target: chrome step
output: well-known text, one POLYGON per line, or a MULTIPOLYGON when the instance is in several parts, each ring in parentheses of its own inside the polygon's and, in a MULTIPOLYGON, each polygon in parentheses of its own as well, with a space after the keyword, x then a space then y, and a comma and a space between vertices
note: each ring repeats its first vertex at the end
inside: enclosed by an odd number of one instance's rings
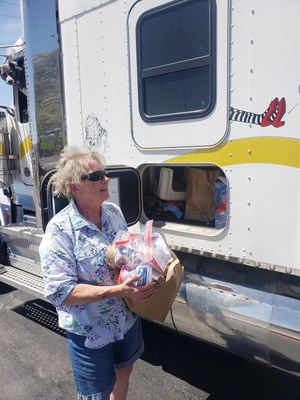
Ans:
POLYGON ((2 226, 0 228, 0 233, 2 234, 3 238, 7 245, 7 253, 9 264, 25 271, 41 276, 41 272, 39 250, 39 245, 43 236, 43 230, 29 224, 24 223, 20 224, 14 224, 2 226))
POLYGON ((0 227, 0 234, 1 232, 5 238, 13 237, 21 239, 29 240, 37 244, 39 244, 40 243, 43 236, 43 232, 42 228, 38 228, 35 226, 31 224, 27 223, 20 223, 16 224, 12 224, 1 226, 0 227))
POLYGON ((43 299, 44 285, 39 253, 39 245, 43 236, 43 230, 31 224, 24 223, 1 226, 0 231, 7 246, 7 259, 8 265, 0 264, 0 281, 16 288, 24 291, 32 295, 43 299))
POLYGON ((13 266, 4 266, 0 264, 0 281, 30 294, 41 299, 46 300, 44 297, 44 284, 42 276, 37 276, 29 272, 20 269, 13 266))

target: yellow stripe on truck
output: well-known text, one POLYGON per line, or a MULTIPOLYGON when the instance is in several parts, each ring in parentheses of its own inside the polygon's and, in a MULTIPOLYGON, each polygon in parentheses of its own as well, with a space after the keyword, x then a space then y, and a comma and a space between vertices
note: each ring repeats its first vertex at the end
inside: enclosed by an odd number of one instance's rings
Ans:
POLYGON ((0 140, 0 156, 4 156, 6 153, 5 154, 5 149, 4 145, 0 140))
POLYGON ((209 149, 200 149, 184 155, 167 160, 166 163, 212 163, 221 166, 226 166, 238 164, 249 164, 253 163, 274 164, 278 164, 298 168, 300 168, 300 140, 290 138, 274 137, 256 137, 233 140, 209 149))
POLYGON ((20 160, 24 157, 27 152, 31 149, 31 141, 29 136, 28 135, 20 145, 19 148, 19 156, 20 160))

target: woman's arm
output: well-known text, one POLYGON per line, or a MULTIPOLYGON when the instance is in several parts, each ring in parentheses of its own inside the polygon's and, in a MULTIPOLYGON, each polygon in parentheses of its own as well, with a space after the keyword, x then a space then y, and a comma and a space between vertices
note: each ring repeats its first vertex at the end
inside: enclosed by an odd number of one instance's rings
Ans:
POLYGON ((144 300, 153 295, 153 293, 157 290, 158 286, 157 282, 152 282, 146 285, 142 286, 134 286, 133 283, 139 280, 141 276, 137 276, 130 278, 126 280, 122 283, 117 285, 111 286, 99 286, 87 284, 80 283, 75 286, 70 293, 66 298, 61 305, 63 306, 67 306, 91 303, 117 297, 127 297, 137 301, 144 300))

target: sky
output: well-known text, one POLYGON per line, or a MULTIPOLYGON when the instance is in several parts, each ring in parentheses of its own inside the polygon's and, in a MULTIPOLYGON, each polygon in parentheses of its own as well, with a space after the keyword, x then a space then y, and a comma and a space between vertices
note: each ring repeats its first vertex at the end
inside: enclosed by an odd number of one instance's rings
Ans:
MULTIPOLYGON (((20 0, 0 0, 0 61, 0 65, 5 61, 5 57, 2 56, 6 54, 6 49, 1 47, 5 45, 10 45, 16 42, 22 34, 21 31, 20 4, 20 0)), ((8 85, 0 78, 0 105, 11 106, 12 90, 10 86, 8 85)))

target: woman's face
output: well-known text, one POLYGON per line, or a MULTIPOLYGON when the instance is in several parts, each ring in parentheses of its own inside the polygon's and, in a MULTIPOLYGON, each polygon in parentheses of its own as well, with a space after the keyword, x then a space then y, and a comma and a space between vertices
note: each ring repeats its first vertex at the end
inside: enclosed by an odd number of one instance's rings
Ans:
MULTIPOLYGON (((80 184, 76 185, 78 192, 76 190, 73 194, 73 197, 82 204, 84 203, 87 207, 95 204, 99 205, 99 203, 101 204, 110 197, 108 188, 109 180, 108 176, 103 176, 103 180, 98 180, 92 181, 88 179, 82 180, 80 184)), ((86 171, 87 171, 86 175, 90 174, 96 171, 103 171, 103 167, 95 160, 88 160, 85 166, 86 171)))

